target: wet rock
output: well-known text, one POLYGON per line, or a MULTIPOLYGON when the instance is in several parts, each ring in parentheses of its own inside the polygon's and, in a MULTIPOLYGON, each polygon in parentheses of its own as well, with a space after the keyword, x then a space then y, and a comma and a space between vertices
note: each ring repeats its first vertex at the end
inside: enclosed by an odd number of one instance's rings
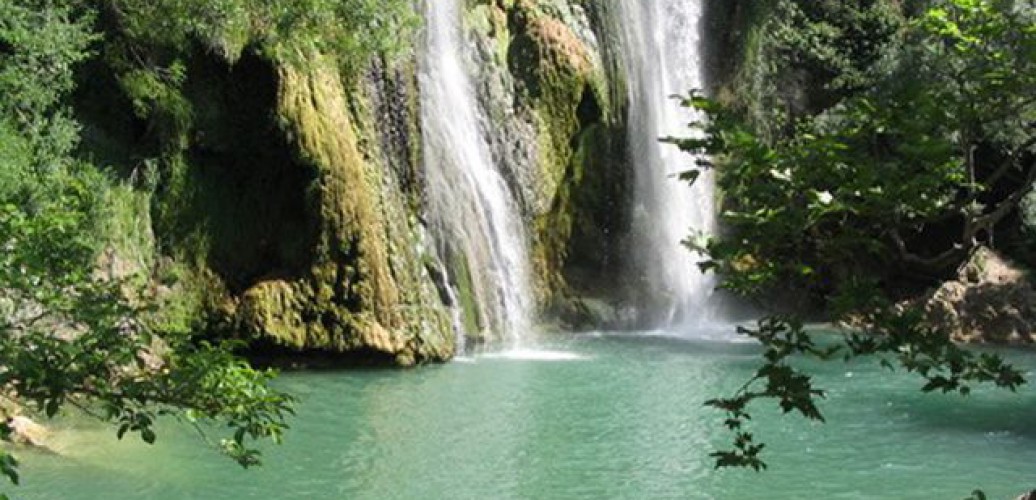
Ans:
POLYGON ((620 318, 621 314, 617 304, 596 298, 573 296, 555 300, 549 313, 560 322, 559 327, 566 330, 579 331, 617 328, 621 323, 620 318))

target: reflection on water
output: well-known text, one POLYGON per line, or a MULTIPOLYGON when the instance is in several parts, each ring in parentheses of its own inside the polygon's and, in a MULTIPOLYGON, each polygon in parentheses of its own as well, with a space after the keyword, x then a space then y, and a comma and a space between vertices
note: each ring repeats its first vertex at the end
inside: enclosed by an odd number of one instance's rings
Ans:
MULTIPOLYGON (((963 498, 975 487, 985 488, 992 498, 1008 498, 1030 487, 1036 472, 1036 437, 1030 429, 1036 396, 1028 387, 1017 394, 980 390, 967 399, 918 393, 919 380, 882 371, 874 365, 833 363, 810 366, 829 395, 822 407, 830 423, 823 425, 780 416, 775 408, 758 409, 752 430, 766 443, 771 469, 762 474, 744 471, 714 471, 708 452, 729 439, 718 423, 722 416, 703 407, 703 400, 735 390, 753 371, 758 347, 696 335, 655 333, 649 334, 589 334, 560 337, 537 349, 475 354, 464 362, 415 370, 299 373, 285 375, 278 383, 303 399, 286 445, 268 448, 265 467, 247 472, 204 448, 189 429, 164 425, 158 445, 149 448, 135 440, 115 441, 110 430, 79 421, 63 422, 72 431, 59 433, 59 455, 23 454, 25 485, 14 491, 19 499, 157 498, 356 498, 361 499, 498 498, 794 498, 808 496, 842 498, 963 498)), ((1036 364, 1030 355, 1012 353, 1029 370, 1036 364)))

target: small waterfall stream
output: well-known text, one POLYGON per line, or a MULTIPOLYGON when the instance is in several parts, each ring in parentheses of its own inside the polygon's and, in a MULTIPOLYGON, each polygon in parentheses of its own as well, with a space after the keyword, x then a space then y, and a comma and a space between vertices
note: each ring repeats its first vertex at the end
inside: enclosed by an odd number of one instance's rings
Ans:
MULTIPOLYGON (((425 0, 424 5, 426 39, 420 74, 422 118, 429 222, 443 258, 454 275, 448 280, 454 285, 464 283, 467 290, 454 290, 458 309, 468 300, 481 320, 478 327, 491 333, 489 337, 501 337, 515 347, 519 345, 523 334, 528 331, 531 304, 528 273, 527 236, 514 199, 493 161, 485 136, 486 122, 479 109, 467 64, 462 38, 460 0, 425 0)), ((463 345, 463 334, 484 336, 487 332, 461 331, 459 345, 463 345)))
POLYGON ((715 285, 713 279, 696 268, 699 258, 680 243, 694 231, 712 234, 715 230, 714 190, 711 175, 705 172, 692 189, 674 176, 693 166, 694 159, 671 145, 659 142, 659 137, 686 136, 691 133, 687 125, 695 119, 694 113, 680 108, 670 96, 704 88, 704 59, 700 41, 703 0, 619 1, 623 64, 627 71, 629 106, 628 121, 630 158, 635 172, 633 223, 635 230, 633 245, 637 250, 637 271, 658 295, 640 315, 642 321, 659 326, 708 323, 716 319, 715 301, 709 300, 715 285))

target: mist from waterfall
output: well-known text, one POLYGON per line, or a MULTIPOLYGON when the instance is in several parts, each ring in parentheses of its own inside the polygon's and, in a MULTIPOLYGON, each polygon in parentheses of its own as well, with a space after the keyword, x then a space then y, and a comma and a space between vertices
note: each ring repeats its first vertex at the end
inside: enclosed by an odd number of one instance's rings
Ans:
POLYGON ((705 275, 697 267, 700 258, 680 243, 694 232, 715 233, 715 198, 712 175, 705 172, 692 188, 675 177, 694 165, 695 158, 658 139, 664 137, 685 137, 692 133, 687 124, 697 119, 696 113, 679 107, 672 95, 686 95, 690 90, 704 88, 704 56, 701 43, 702 0, 663 0, 619 1, 618 11, 622 42, 622 59, 627 72, 629 155, 635 172, 632 251, 633 267, 651 290, 652 299, 639 312, 640 319, 655 326, 709 323, 717 319, 715 300, 710 300, 715 284, 711 275, 705 275))
MULTIPOLYGON (((446 266, 453 275, 448 278, 451 284, 470 283, 470 291, 452 290, 454 298, 468 293, 480 319, 480 332, 461 332, 460 342, 465 334, 500 338, 516 346, 529 328, 531 305, 526 232, 514 199, 492 158, 486 137, 487 123, 480 110, 470 75, 462 38, 460 0, 425 0, 424 4, 425 28, 425 44, 420 71, 422 127, 424 144, 428 222, 446 266)), ((456 298, 453 308, 462 308, 465 298, 456 298)))

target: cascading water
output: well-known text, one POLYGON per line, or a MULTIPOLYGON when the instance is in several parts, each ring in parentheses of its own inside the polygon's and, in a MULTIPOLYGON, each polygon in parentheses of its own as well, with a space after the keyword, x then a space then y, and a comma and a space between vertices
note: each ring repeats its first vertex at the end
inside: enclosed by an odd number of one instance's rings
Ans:
POLYGON ((672 96, 705 87, 700 25, 703 11, 703 0, 620 0, 618 12, 622 33, 622 55, 627 74, 629 104, 628 115, 630 157, 635 173, 633 222, 638 231, 633 243, 637 249, 638 272, 658 296, 641 311, 642 320, 659 325, 702 324, 715 320, 715 303, 709 299, 715 286, 713 280, 698 269, 698 257, 681 244, 694 230, 712 234, 715 229, 713 180, 707 172, 690 188, 675 176, 693 166, 694 159, 671 145, 660 142, 659 138, 668 136, 683 137, 692 133, 687 124, 696 119, 694 112, 680 108, 672 96))
MULTIPOLYGON (((478 328, 487 329, 512 344, 519 344, 529 325, 530 298, 525 230, 516 205, 506 183, 493 163, 485 134, 485 122, 480 113, 471 79, 465 68, 459 0, 425 0, 426 39, 420 74, 423 138, 424 142, 428 222, 436 238, 440 253, 453 275, 450 281, 454 284, 463 283, 464 290, 457 290, 455 307, 474 307, 481 321, 478 328)), ((458 325, 461 335, 483 333, 468 331, 458 325)))

